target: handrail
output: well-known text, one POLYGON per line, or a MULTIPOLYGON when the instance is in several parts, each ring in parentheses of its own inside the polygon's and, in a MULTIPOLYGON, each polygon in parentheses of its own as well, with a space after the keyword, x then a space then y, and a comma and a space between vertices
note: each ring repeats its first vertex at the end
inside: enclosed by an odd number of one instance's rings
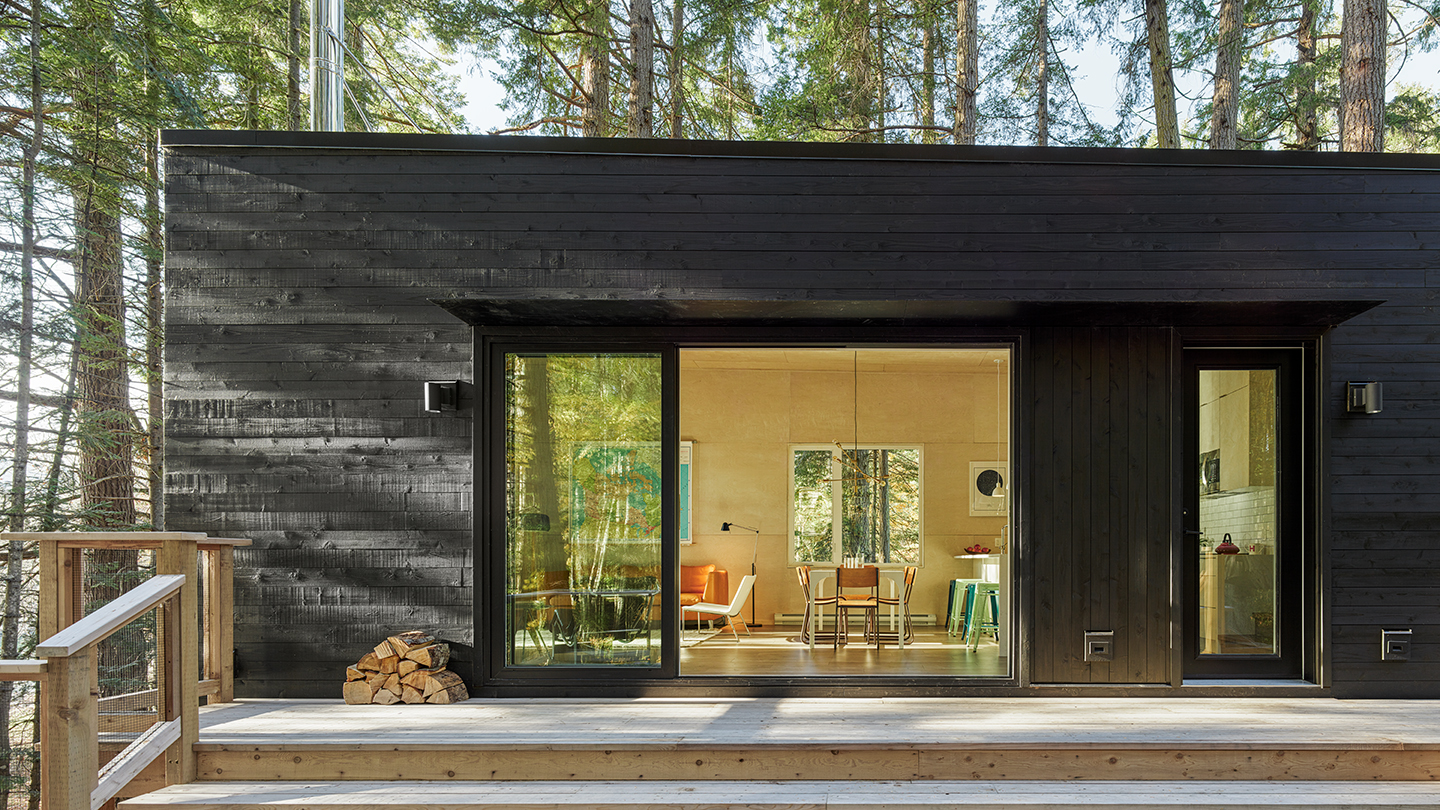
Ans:
POLYGON ((47 658, 67 657, 107 637, 146 612, 153 609, 185 584, 186 578, 183 574, 154 576, 87 616, 37 645, 36 654, 47 658))
POLYGON ((0 681, 41 681, 48 669, 47 661, 35 659, 0 659, 0 681))

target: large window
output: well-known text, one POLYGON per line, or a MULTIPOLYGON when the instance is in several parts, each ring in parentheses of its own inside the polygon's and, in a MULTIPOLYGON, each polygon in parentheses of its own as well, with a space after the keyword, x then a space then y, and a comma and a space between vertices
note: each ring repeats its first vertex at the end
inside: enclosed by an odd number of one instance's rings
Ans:
POLYGON ((794 445, 791 449, 790 561, 795 564, 840 564, 847 561, 883 565, 920 565, 922 558, 921 496, 922 488, 922 449, 917 446, 879 446, 794 445))

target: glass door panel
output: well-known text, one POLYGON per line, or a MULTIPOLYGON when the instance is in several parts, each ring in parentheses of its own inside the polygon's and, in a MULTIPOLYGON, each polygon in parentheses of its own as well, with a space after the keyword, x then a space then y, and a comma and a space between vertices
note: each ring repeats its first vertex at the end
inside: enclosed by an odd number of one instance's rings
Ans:
POLYGON ((1198 520, 1199 617, 1197 642, 1200 655, 1277 655, 1276 617, 1280 609, 1277 598, 1278 487, 1276 477, 1278 448, 1277 371, 1273 369, 1219 369, 1199 371, 1198 520))
POLYGON ((658 667, 661 662, 662 497, 665 481, 662 453, 662 356, 657 353, 505 353, 505 665, 520 668, 589 667, 658 667))
POLYGON ((1300 581, 1303 560, 1301 463, 1304 410, 1301 403, 1300 351, 1280 349, 1186 349, 1187 420, 1185 466, 1185 542, 1181 553, 1184 564, 1186 677, 1296 677, 1300 676, 1305 604, 1300 581))

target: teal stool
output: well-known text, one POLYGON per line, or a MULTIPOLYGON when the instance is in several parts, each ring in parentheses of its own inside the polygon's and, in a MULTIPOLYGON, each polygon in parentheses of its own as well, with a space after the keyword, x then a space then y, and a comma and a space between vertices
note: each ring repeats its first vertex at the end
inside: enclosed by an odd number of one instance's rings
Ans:
POLYGON ((953 579, 951 583, 947 615, 947 636, 952 637, 959 636, 964 639, 964 623, 967 616, 966 602, 967 586, 971 584, 978 584, 984 581, 977 579, 953 579))
POLYGON ((999 644, 999 584, 987 582, 971 582, 966 585, 964 625, 963 635, 964 643, 969 645, 972 651, 977 649, 980 635, 986 632, 992 633, 999 644))

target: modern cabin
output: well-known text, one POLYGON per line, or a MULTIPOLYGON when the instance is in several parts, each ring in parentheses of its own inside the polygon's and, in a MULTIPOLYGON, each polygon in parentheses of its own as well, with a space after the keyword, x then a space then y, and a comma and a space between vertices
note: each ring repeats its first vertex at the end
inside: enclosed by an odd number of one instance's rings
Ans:
POLYGON ((473 693, 495 696, 760 695, 1225 695, 1440 698, 1440 490, 1433 461, 1439 434, 1440 159, 1430 156, 177 131, 164 133, 167 221, 167 528, 254 539, 235 553, 235 692, 241 696, 338 697, 345 666, 390 633, 424 628, 450 641, 473 693))

